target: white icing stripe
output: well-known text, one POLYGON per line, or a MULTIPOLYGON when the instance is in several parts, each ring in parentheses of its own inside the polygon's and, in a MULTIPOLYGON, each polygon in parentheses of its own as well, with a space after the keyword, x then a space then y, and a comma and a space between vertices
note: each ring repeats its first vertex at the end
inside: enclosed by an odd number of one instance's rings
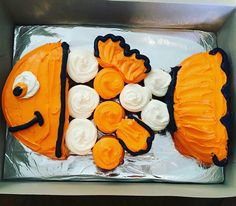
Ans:
POLYGON ((75 119, 70 122, 70 123, 66 133, 66 140, 65 138, 67 148, 69 149, 71 153, 79 155, 85 155, 89 153, 94 145, 95 145, 97 138, 97 130, 93 123, 89 120, 85 119, 75 119))
POLYGON ((98 63, 92 52, 85 51, 81 50, 74 50, 69 53, 68 57, 67 70, 69 75, 71 79, 78 83, 85 83, 93 79, 96 75, 98 71, 98 63))
POLYGON ((168 111, 167 106, 166 104, 158 100, 151 100, 144 108, 141 113, 141 118, 144 123, 146 123, 149 127, 155 131, 159 131, 165 129, 169 122, 169 115, 168 111))
POLYGON ((120 102, 123 107, 127 110, 133 112, 138 112, 142 110, 146 104, 150 101, 152 97, 151 93, 149 89, 141 86, 138 84, 127 84, 123 89, 120 95, 120 102))
POLYGON ((88 86, 84 85, 79 85, 72 87, 69 91, 68 98, 68 102, 69 112, 72 117, 77 118, 88 118, 92 113, 99 103, 99 96, 96 91, 88 86))
POLYGON ((24 72, 23 72, 15 78, 12 89, 13 91, 14 89, 18 83, 25 83, 27 86, 27 91, 26 95, 21 98, 25 98, 26 99, 32 97, 39 89, 40 85, 38 81, 36 76, 31 72, 30 71, 26 71, 24 72))
POLYGON ((153 95, 160 97, 165 95, 168 89, 168 87, 171 81, 171 75, 166 72, 160 69, 156 69, 156 70, 153 69, 147 76, 144 80, 145 87, 149 88, 151 91, 153 95))

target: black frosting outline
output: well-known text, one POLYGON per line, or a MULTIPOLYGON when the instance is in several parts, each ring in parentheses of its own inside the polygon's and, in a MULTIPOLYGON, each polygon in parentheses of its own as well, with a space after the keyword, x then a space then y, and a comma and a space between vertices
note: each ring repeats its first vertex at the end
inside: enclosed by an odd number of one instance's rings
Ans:
POLYGON ((147 149, 145 150, 139 150, 138 152, 134 152, 130 150, 129 149, 126 145, 123 140, 121 140, 118 136, 117 138, 119 142, 126 151, 133 156, 143 155, 144 154, 149 152, 152 146, 152 143, 154 139, 155 135, 153 130, 147 125, 139 119, 135 117, 132 115, 131 115, 126 116, 130 119, 134 119, 135 121, 149 132, 150 136, 151 137, 148 137, 146 141, 147 141, 147 149))
MULTIPOLYGON (((222 56, 221 68, 224 72, 225 73, 227 78, 226 82, 222 87, 221 91, 226 101, 227 105, 227 111, 225 115, 220 119, 220 121, 225 127, 227 131, 228 137, 228 141, 231 135, 231 129, 232 131, 231 124, 232 116, 230 106, 230 83, 229 76, 230 78, 229 64, 227 55, 223 49, 219 48, 216 48, 208 52, 210 55, 214 55, 218 52, 220 52, 222 56)), ((170 84, 167 92, 165 101, 167 105, 170 116, 170 121, 167 127, 168 130, 172 133, 174 133, 177 129, 174 117, 174 111, 173 104, 174 106, 173 97, 177 79, 178 72, 181 68, 181 66, 177 66, 173 68, 172 69, 170 73, 172 80, 170 84)), ((215 165, 220 167, 224 167, 227 164, 228 160, 228 154, 226 159, 220 160, 218 158, 215 154, 212 154, 212 160, 215 165)))
POLYGON ((66 83, 67 71, 66 73, 67 64, 69 49, 69 45, 65 42, 64 41, 61 45, 62 49, 62 62, 60 78, 61 86, 61 93, 60 97, 61 103, 61 110, 59 120, 58 135, 56 143, 56 147, 55 156, 59 159, 62 155, 61 149, 63 136, 64 134, 65 113, 66 109, 66 83))
POLYGON ((8 130, 10 132, 16 132, 27 129, 28 128, 29 128, 35 124, 37 124, 38 122, 39 126, 42 126, 44 124, 44 120, 40 112, 39 111, 35 111, 34 113, 35 117, 31 120, 28 122, 21 125, 16 126, 12 127, 9 127, 8 130))
POLYGON ((173 109, 174 103, 174 93, 176 85, 178 71, 181 69, 181 66, 177 66, 172 68, 170 74, 172 79, 171 81, 165 97, 165 103, 167 104, 167 108, 169 113, 170 118, 169 123, 167 127, 167 130, 172 133, 174 133, 177 129, 174 117, 174 107, 173 109))
POLYGON ((223 159, 224 160, 219 160, 217 156, 214 154, 213 153, 212 159, 213 163, 217 166, 219 167, 223 167, 227 165, 228 161, 228 157, 223 159))
MULTIPOLYGON (((226 101, 227 107, 227 111, 225 115, 220 119, 221 122, 225 127, 227 131, 228 137, 228 141, 231 136, 232 127, 231 125, 232 115, 230 107, 230 101, 231 97, 230 92, 230 78, 229 63, 228 58, 226 53, 223 49, 219 48, 216 48, 210 51, 209 52, 210 55, 214 55, 218 53, 218 52, 221 53, 222 57, 221 67, 225 74, 227 79, 221 90, 222 93, 226 101)), ((228 162, 228 153, 226 158, 222 160, 219 160, 217 156, 214 153, 212 159, 212 160, 215 165, 220 167, 224 167, 228 162)), ((228 146, 229 148, 229 145, 228 146)))
POLYGON ((100 58, 99 54, 98 43, 100 41, 104 42, 110 39, 114 42, 120 41, 120 46, 123 48, 124 52, 124 56, 128 57, 134 54, 137 59, 141 59, 144 60, 144 65, 146 69, 145 73, 149 73, 151 71, 151 67, 149 58, 147 56, 140 54, 140 51, 136 49, 134 49, 130 50, 130 46, 126 43, 124 38, 120 36, 116 36, 112 34, 108 34, 104 36, 97 36, 94 42, 94 56, 100 58))

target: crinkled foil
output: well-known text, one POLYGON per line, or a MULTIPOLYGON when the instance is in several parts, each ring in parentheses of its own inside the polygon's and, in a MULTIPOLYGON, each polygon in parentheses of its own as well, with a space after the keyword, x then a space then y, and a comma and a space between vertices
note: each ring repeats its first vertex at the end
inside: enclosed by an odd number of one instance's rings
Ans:
MULTIPOLYGON (((215 166, 208 168, 203 168, 196 160, 182 156, 175 148, 169 132, 164 135, 156 134, 151 151, 144 155, 133 157, 126 153, 124 159, 124 163, 111 172, 103 172, 96 168, 91 154, 84 156, 70 156, 66 161, 52 160, 34 152, 20 143, 9 133, 6 134, 6 148, 4 170, 4 179, 27 179, 71 181, 136 181, 175 182, 214 183, 218 183, 223 182, 224 178, 223 169, 215 166)), ((171 67, 178 65, 181 61, 193 54, 211 49, 216 47, 216 39, 214 34, 200 31, 174 30, 150 30, 106 28, 96 27, 68 26, 20 26, 15 28, 14 51, 13 62, 19 60, 24 54, 37 47, 49 42, 66 41, 70 46, 71 50, 78 47, 93 51, 93 43, 96 36, 110 33, 123 36, 128 44, 133 48, 139 49, 141 53, 149 57, 153 69, 161 68, 169 72, 171 67)))

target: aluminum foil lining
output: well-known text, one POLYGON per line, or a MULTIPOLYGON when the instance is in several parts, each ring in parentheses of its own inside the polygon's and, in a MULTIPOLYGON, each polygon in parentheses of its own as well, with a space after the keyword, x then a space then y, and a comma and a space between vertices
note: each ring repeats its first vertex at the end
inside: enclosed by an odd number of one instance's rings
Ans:
MULTIPOLYGON (((195 159, 183 157, 175 148, 170 134, 156 134, 151 151, 144 155, 133 157, 127 153, 125 154, 124 163, 111 172, 103 172, 96 167, 91 154, 84 156, 71 156, 66 160, 51 160, 44 156, 37 154, 16 140, 8 131, 6 134, 6 148, 4 170, 4 179, 19 179, 24 180, 35 179, 39 180, 80 181, 133 181, 138 182, 142 181, 169 182, 217 183, 224 182, 224 173, 223 169, 213 165, 209 168, 203 168, 195 159)), ((15 28, 13 61, 14 63, 18 60, 25 54, 35 48, 49 42, 66 41, 70 46, 71 50, 78 47, 93 51, 93 47, 94 39, 99 35, 104 35, 110 33, 123 36, 128 44, 133 48, 137 48, 142 53, 149 57, 151 65, 153 69, 161 68, 169 72, 171 67, 178 65, 181 61, 193 54, 200 52, 209 50, 217 46, 215 34, 201 31, 177 30, 151 30, 107 28, 78 26, 19 26, 15 28)))

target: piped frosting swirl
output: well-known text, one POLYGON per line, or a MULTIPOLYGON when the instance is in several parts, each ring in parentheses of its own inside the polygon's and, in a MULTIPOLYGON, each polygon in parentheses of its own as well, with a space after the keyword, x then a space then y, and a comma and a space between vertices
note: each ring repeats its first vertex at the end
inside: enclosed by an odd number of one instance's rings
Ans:
POLYGON ((81 50, 74 50, 69 53, 68 59, 67 70, 69 75, 71 79, 78 83, 84 83, 88 82, 93 79, 96 75, 98 71, 98 63, 92 52, 85 51, 81 50))
POLYGON ((171 77, 170 74, 160 69, 155 69, 157 70, 152 70, 147 76, 144 80, 145 87, 149 88, 151 91, 153 95, 160 97, 165 95, 168 89, 168 87, 171 81, 171 77))
POLYGON ((96 91, 88 86, 84 85, 78 85, 73 87, 69 90, 68 101, 69 112, 72 117, 77 118, 86 118, 90 117, 92 113, 97 106, 99 102, 99 96, 96 91))
POLYGON ((104 68, 97 74, 95 79, 94 82, 94 88, 103 99, 110 99, 116 97, 122 90, 124 86, 124 81, 121 74, 118 71, 111 68, 104 68))
POLYGON ((22 87, 24 84, 24 95, 23 95, 20 97, 26 99, 31 97, 34 96, 39 89, 40 85, 37 79, 37 78, 32 72, 28 71, 25 71, 23 72, 15 78, 12 89, 13 90, 18 86, 22 87))
POLYGON ((168 111, 167 106, 166 104, 158 100, 151 100, 144 108, 141 113, 141 117, 142 121, 155 131, 159 131, 165 129, 169 122, 169 115, 168 111))
POLYGON ((127 110, 131 112, 137 112, 141 111, 150 100, 151 100, 152 96, 150 91, 148 88, 140 86, 139 84, 129 84, 125 86, 120 95, 120 102, 123 107, 127 110))
POLYGON ((96 142, 97 138, 97 130, 93 123, 89 120, 85 119, 75 119, 71 121, 67 130, 66 137, 66 144, 68 148, 71 152, 72 153, 79 155, 85 155, 89 153, 96 142))
POLYGON ((124 118, 125 114, 124 110, 118 103, 111 101, 108 101, 101 103, 96 109, 94 113, 94 119, 95 123, 99 129, 100 130, 105 133, 110 133, 114 132, 117 128, 120 121, 124 118))
POLYGON ((96 165, 100 168, 106 170, 110 170, 114 169, 121 163, 122 163, 124 156, 124 151, 118 140, 115 137, 111 136, 104 136, 96 143, 93 149, 93 157, 96 165))

